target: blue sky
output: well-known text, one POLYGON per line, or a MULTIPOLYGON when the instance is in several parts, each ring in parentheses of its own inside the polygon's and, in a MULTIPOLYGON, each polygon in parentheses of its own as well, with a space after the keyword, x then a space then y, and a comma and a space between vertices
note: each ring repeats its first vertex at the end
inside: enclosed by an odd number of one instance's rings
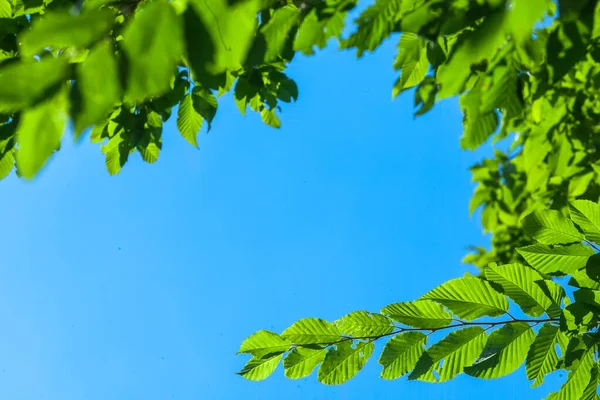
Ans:
POLYGON ((445 280, 463 275, 470 268, 460 263, 466 245, 486 243, 477 218, 468 217, 468 201, 473 190, 467 169, 482 155, 460 151, 461 114, 455 101, 444 102, 424 118, 413 120, 411 93, 391 102, 393 42, 359 62, 350 54, 328 50, 311 59, 299 57, 288 72, 300 84, 300 102, 284 107, 282 130, 265 127, 257 115, 241 116, 229 97, 224 98, 210 134, 201 133, 199 151, 191 147, 177 134, 172 120, 164 133, 164 151, 156 165, 146 165, 135 154, 119 176, 109 178, 98 146, 87 143, 74 147, 69 140, 39 179, 28 184, 13 177, 0 184, 4 212, 3 259, 0 268, 0 320, 0 398, 13 400, 200 399, 234 400, 407 399, 538 399, 558 387, 556 378, 540 389, 531 390, 522 370, 500 381, 483 381, 465 377, 441 385, 381 380, 375 356, 357 377, 339 388, 317 384, 315 375, 299 381, 284 380, 281 368, 266 382, 249 382, 234 374, 247 359, 234 354, 243 339, 260 328, 281 331, 300 318, 312 316, 332 320, 357 309, 376 311, 389 303, 412 300, 445 280))

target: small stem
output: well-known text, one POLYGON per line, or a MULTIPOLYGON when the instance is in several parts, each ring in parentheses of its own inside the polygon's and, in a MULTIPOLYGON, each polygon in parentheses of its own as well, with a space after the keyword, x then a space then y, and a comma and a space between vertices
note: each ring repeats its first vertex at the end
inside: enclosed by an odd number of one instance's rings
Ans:
MULTIPOLYGON (((532 327, 536 326, 541 323, 548 322, 559 322, 559 319, 554 318, 540 319, 517 319, 508 313, 512 320, 479 322, 471 322, 459 320, 452 320, 458 323, 438 328, 406 328, 398 327, 393 331, 385 334, 368 336, 358 336, 354 337, 350 336, 342 336, 341 339, 334 342, 312 343, 310 345, 317 345, 332 346, 346 341, 361 340, 368 340, 372 342, 387 336, 393 336, 404 332, 417 331, 428 331, 427 336, 435 332, 448 329, 472 326, 487 326, 486 331, 499 325, 504 325, 516 323, 524 323, 533 324, 532 327)), ((293 344, 290 346, 302 346, 302 344, 293 344)))
POLYGON ((600 248, 593 243, 593 242, 587 240, 583 241, 595 250, 599 252, 600 252, 600 248))

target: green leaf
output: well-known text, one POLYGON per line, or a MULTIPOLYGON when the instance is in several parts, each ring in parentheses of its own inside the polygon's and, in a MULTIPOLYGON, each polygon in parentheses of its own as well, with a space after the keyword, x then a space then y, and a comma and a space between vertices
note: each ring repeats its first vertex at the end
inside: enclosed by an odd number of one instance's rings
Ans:
POLYGON ((283 51, 287 40, 291 37, 292 29, 299 23, 301 16, 301 12, 294 4, 288 4, 275 10, 268 22, 261 30, 266 42, 265 62, 269 62, 277 60, 283 51))
POLYGON ((198 42, 187 40, 188 52, 192 66, 197 72, 205 70, 215 75, 228 70, 234 71, 241 68, 251 47, 257 26, 257 16, 260 6, 260 0, 239 1, 231 4, 226 0, 188 0, 200 21, 200 25, 186 27, 186 29, 198 30, 197 35, 202 41, 198 42))
POLYGON ((600 205, 588 200, 576 200, 569 203, 570 214, 573 221, 582 229, 586 239, 596 243, 600 243, 600 205))
POLYGON ((360 342, 354 345, 349 341, 345 341, 336 345, 336 348, 330 348, 327 352, 325 359, 321 365, 318 372, 318 381, 327 385, 338 385, 343 383, 354 377, 364 366, 372 354, 375 345, 371 342, 360 342))
POLYGON ((423 115, 432 109, 435 104, 436 97, 437 91, 437 87, 435 81, 432 77, 426 77, 417 87, 415 91, 414 98, 414 107, 421 107, 415 112, 414 117, 418 116, 423 115))
POLYGON ((151 164, 156 162, 159 158, 161 147, 161 143, 153 140, 148 143, 142 145, 138 145, 137 148, 141 156, 144 161, 151 164))
POLYGON ((553 210, 544 210, 542 211, 535 211, 525 217, 521 222, 525 233, 539 242, 543 244, 565 244, 584 241, 584 235, 579 232, 571 220, 564 216, 559 211, 553 210))
POLYGON ((451 280, 446 282, 422 296, 420 300, 433 300, 445 306, 461 319, 472 320, 486 315, 491 317, 503 315, 508 311, 508 302, 506 298, 497 292, 486 282, 478 278, 470 277, 464 277, 451 280))
POLYGON ((120 132, 110 138, 110 139, 106 145, 102 146, 102 151, 106 158, 105 161, 107 169, 110 175, 115 175, 119 173, 124 165, 127 161, 131 149, 131 145, 124 131, 121 130, 120 132))
POLYGON ((135 16, 123 32, 123 47, 128 59, 128 84, 126 93, 131 102, 139 102, 148 97, 161 95, 169 90, 171 79, 175 74, 177 64, 183 56, 183 35, 180 18, 170 4, 165 1, 156 1, 145 6, 141 12, 136 12, 135 16))
POLYGON ((556 370, 559 359, 555 349, 560 337, 561 333, 558 326, 550 323, 545 323, 540 329, 529 350, 526 361, 526 368, 527 378, 534 381, 531 387, 536 387, 543 383, 545 376, 552 371, 556 370))
POLYGON ((52 154, 60 147, 60 142, 66 126, 68 105, 67 101, 66 91, 61 90, 53 97, 33 107, 29 108, 22 112, 20 122, 17 131, 17 138, 19 146, 16 157, 17 165, 19 173, 26 179, 32 179, 44 165, 52 154))
POLYGON ((486 17, 482 23, 478 25, 476 29, 470 32, 465 32, 459 43, 456 44, 447 62, 439 67, 436 78, 441 87, 439 94, 440 98, 445 98, 453 96, 463 91, 465 83, 471 72, 471 66, 482 62, 492 57, 506 40, 505 29, 505 11, 492 13, 486 17))
POLYGON ((191 93, 186 95, 184 99, 180 104, 178 110, 177 127, 182 137, 183 137, 191 144, 195 147, 198 147, 197 140, 197 136, 202 125, 203 119, 201 115, 197 112, 193 106, 193 97, 191 93))
POLYGON ((518 253, 527 261, 527 263, 540 272, 547 274, 557 273, 570 274, 584 267, 589 259, 594 253, 592 249, 585 245, 581 244, 575 244, 567 246, 553 247, 540 244, 517 248, 518 253))
POLYGON ((586 332, 593 328, 598 323, 598 315, 596 310, 587 304, 576 302, 570 304, 565 307, 561 316, 560 324, 561 330, 573 333, 581 333, 586 332))
POLYGON ((339 37, 342 33, 345 18, 347 14, 346 12, 336 12, 329 16, 319 16, 317 9, 312 9, 304 19, 298 30, 294 43, 294 50, 302 52, 306 55, 310 55, 314 54, 314 45, 321 49, 325 47, 329 39, 333 37, 339 37))
POLYGON ((218 105, 216 98, 210 90, 200 86, 195 86, 192 91, 192 99, 193 107, 197 113, 201 115, 208 123, 208 131, 210 131, 212 122, 215 116, 217 111, 218 105))
POLYGON ((400 38, 398 46, 398 54, 394 63, 394 68, 401 71, 401 75, 394 85, 392 96, 394 98, 404 90, 417 85, 422 82, 428 72, 429 62, 427 56, 427 44, 425 40, 412 33, 403 33, 400 38))
POLYGON ((485 275, 488 280, 499 284, 502 288, 504 293, 520 306, 524 313, 537 318, 549 309, 556 307, 556 304, 546 295, 542 289, 535 281, 543 280, 542 276, 534 270, 520 264, 509 264, 504 266, 491 265, 484 269, 485 275))
POLYGON ((558 400, 563 400, 580 399, 592 377, 592 369, 595 363, 594 358, 595 346, 592 346, 582 353, 579 363, 569 375, 566 382, 559 391, 551 394, 547 399, 558 400))
POLYGON ((390 333, 394 331, 395 327, 392 320, 382 315, 363 311, 356 311, 345 316, 335 322, 340 331, 349 336, 356 337, 378 336, 390 333))
POLYGON ((424 346, 427 342, 427 336, 421 332, 405 332, 393 337, 387 342, 379 359, 379 363, 383 366, 381 377, 385 379, 396 379, 406 374, 414 368, 424 351, 424 346))
POLYGON ((387 38, 394 29, 402 8, 402 4, 401 0, 376 0, 375 3, 363 11, 355 22, 357 26, 356 30, 349 38, 343 47, 357 49, 357 56, 361 57, 365 51, 373 51, 387 38))
POLYGON ((119 101, 121 97, 121 87, 118 66, 114 56, 114 52, 108 43, 103 42, 91 50, 86 60, 77 66, 77 80, 76 84, 81 96, 81 108, 74 116, 74 127, 77 136, 86 129, 91 126, 101 122, 105 119, 119 101))
POLYGON ((0 0, 0 18, 5 19, 12 18, 12 8, 11 3, 7 0, 0 0))
POLYGON ((247 338, 243 341, 238 351, 238 354, 247 353, 259 358, 267 354, 280 353, 287 351, 290 347, 291 343, 276 333, 265 330, 260 330, 247 338))
POLYGON ((486 379, 491 379, 505 376, 515 371, 523 363, 531 345, 535 338, 535 334, 531 328, 527 323, 518 322, 516 323, 507 324, 491 333, 484 349, 479 359, 473 366, 465 368, 465 373, 471 376, 486 379))
POLYGON ((394 320, 406 325, 419 328, 433 329, 448 326, 452 321, 452 315, 445 310, 443 306, 433 301, 426 300, 411 302, 401 302, 389 305, 382 309, 381 313, 387 315, 394 320))
POLYGON ((548 8, 549 4, 549 0, 512 0, 512 8, 510 16, 510 21, 512 25, 512 29, 513 35, 517 41, 521 43, 525 42, 531 38, 534 23, 535 23, 543 19, 548 8))
POLYGON ((261 358, 252 358, 238 374, 247 379, 253 381, 258 381, 266 379, 274 372, 282 357, 282 353, 269 354, 261 358))
POLYGON ((32 105, 47 98, 48 92, 55 86, 67 77, 68 67, 67 61, 63 59, 44 58, 39 62, 22 62, 14 63, 4 66, 0 66, 0 88, 0 111, 16 111, 32 105))
POLYGON ((568 283, 570 285, 579 288, 586 288, 594 290, 600 290, 600 283, 590 278, 585 271, 578 271, 571 274, 571 278, 568 283))
POLYGON ((580 400, 598 400, 600 397, 598 394, 598 388, 600 381, 600 376, 597 363, 594 363, 591 370, 591 376, 590 380, 581 397, 580 400))
POLYGON ((56 49, 68 47, 84 48, 97 41, 107 34, 112 27, 114 17, 112 13, 106 9, 101 10, 96 10, 88 11, 78 15, 74 15, 68 12, 54 12, 45 14, 42 18, 35 20, 30 30, 24 32, 20 37, 20 45, 21 53, 27 58, 39 53, 47 47, 52 47, 56 49))
POLYGON ((328 344, 336 342, 341 339, 342 334, 336 325, 320 319, 314 318, 306 318, 298 321, 293 324, 283 332, 281 336, 296 345, 305 344, 328 344))
POLYGON ((297 347, 285 357, 283 363, 286 377, 292 379, 300 379, 310 375, 317 366, 322 363, 325 358, 327 352, 327 348, 319 348, 297 347))
POLYGON ((261 112, 261 117, 264 123, 272 127, 276 128, 280 128, 281 124, 281 123, 278 117, 273 109, 264 108, 261 112))
POLYGON ((452 332, 439 342, 429 347, 419 359, 414 370, 408 377, 409 380, 420 380, 444 382, 452 379, 463 371, 465 367, 471 366, 481 353, 485 345, 487 338, 486 332, 483 328, 474 326, 452 332), (438 374, 440 379, 436 379, 432 373, 435 370, 438 374))
POLYGON ((15 165, 14 150, 10 150, 0 154, 0 180, 6 178, 14 168, 15 165))
POLYGON ((497 112, 493 110, 482 112, 481 108, 482 98, 482 92, 476 88, 474 90, 460 97, 460 104, 464 115, 463 120, 464 131, 461 140, 461 146, 463 149, 474 150, 487 141, 490 136, 496 131, 499 122, 497 112))

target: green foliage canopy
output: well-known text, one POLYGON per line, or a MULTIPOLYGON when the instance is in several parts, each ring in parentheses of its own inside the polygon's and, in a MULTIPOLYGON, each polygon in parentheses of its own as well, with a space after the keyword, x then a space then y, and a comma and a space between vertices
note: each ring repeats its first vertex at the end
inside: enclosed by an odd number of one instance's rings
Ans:
POLYGON ((357 5, 356 0, 140 0, 0 0, 0 179, 12 172, 31 180, 58 148, 68 125, 78 140, 88 131, 92 142, 100 144, 109 174, 117 174, 135 151, 148 163, 156 163, 162 150, 162 127, 176 108, 176 125, 184 140, 197 147, 197 133, 205 125, 210 130, 221 96, 230 91, 242 115, 250 108, 268 125, 280 128, 279 107, 298 98, 298 86, 283 72, 298 51, 309 56, 333 39, 361 56, 378 48, 389 37, 398 41, 398 54, 392 65, 399 73, 391 91, 394 97, 410 89, 414 93, 415 115, 424 115, 443 99, 458 97, 463 116, 462 148, 473 151, 489 141, 508 140, 508 150, 499 150, 470 169, 477 186, 470 203, 472 213, 479 208, 484 229, 492 235, 492 249, 476 248, 464 260, 481 268, 481 276, 457 278, 442 285, 415 302, 390 305, 379 313, 355 312, 334 323, 313 319, 296 323, 281 335, 261 333, 239 351, 254 355, 241 374, 250 379, 264 378, 282 359, 288 377, 303 377, 320 364, 318 379, 331 385, 347 380, 361 368, 372 353, 375 338, 391 337, 380 359, 383 377, 391 379, 410 372, 411 379, 446 380, 461 372, 485 378, 507 375, 526 359, 527 375, 538 385, 552 369, 561 368, 571 371, 566 385, 554 398, 594 398, 598 372, 595 362, 596 295, 600 282, 595 246, 600 238, 598 132, 600 81, 600 4, 595 0, 376 0, 352 22, 346 17, 357 5), (481 322, 479 318, 504 316, 513 302, 533 319, 481 322), (571 302, 552 276, 570 275, 570 284, 580 288, 571 302), (429 337, 423 331, 438 331, 459 328, 426 350, 424 346, 429 337), (557 343, 564 348, 560 355, 551 353, 557 343))
POLYGON ((354 49, 359 57, 378 48, 388 37, 398 39, 398 54, 392 65, 399 73, 391 93, 394 97, 410 89, 414 92, 416 115, 424 115, 440 100, 458 95, 464 116, 463 148, 473 150, 490 140, 511 139, 509 151, 497 150, 472 168, 473 179, 478 185, 470 204, 471 212, 480 209, 484 229, 493 235, 491 251, 477 246, 464 260, 481 268, 491 262, 523 262, 523 258, 512 249, 532 242, 517 223, 523 216, 549 206, 565 214, 568 201, 579 198, 598 200, 600 193, 598 159, 595 152, 598 111, 598 39, 600 32, 598 1, 504 0, 377 0, 351 22, 347 14, 357 6, 356 0, 228 0, 83 0, 75 3, 65 0, 0 0, 0 175, 3 179, 16 167, 17 175, 32 179, 60 145, 66 126, 71 126, 76 139, 91 130, 90 140, 101 145, 109 173, 117 174, 135 151, 148 163, 156 162, 162 150, 162 127, 176 107, 177 128, 185 140, 197 147, 197 135, 202 126, 209 128, 218 109, 218 97, 230 91, 243 115, 249 107, 269 126, 280 127, 280 104, 297 100, 299 88, 284 72, 297 51, 309 56, 335 38, 343 49, 354 49))

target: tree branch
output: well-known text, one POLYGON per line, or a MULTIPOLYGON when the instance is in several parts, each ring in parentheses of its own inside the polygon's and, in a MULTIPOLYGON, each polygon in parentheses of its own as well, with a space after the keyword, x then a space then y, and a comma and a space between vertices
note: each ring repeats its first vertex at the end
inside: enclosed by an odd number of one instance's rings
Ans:
POLYGON ((372 342, 385 337, 397 335, 404 332, 415 331, 426 331, 429 335, 435 332, 453 328, 458 328, 472 326, 487 326, 486 330, 490 329, 499 325, 505 325, 517 323, 525 323, 532 324, 532 327, 545 322, 559 322, 559 318, 535 319, 517 319, 511 316, 512 320, 480 322, 473 322, 458 320, 458 323, 438 328, 410 328, 396 327, 397 329, 392 332, 380 335, 366 336, 344 336, 339 340, 332 342, 327 342, 307 344, 292 344, 291 348, 314 345, 324 346, 329 347, 343 342, 357 340, 368 340, 372 342))

